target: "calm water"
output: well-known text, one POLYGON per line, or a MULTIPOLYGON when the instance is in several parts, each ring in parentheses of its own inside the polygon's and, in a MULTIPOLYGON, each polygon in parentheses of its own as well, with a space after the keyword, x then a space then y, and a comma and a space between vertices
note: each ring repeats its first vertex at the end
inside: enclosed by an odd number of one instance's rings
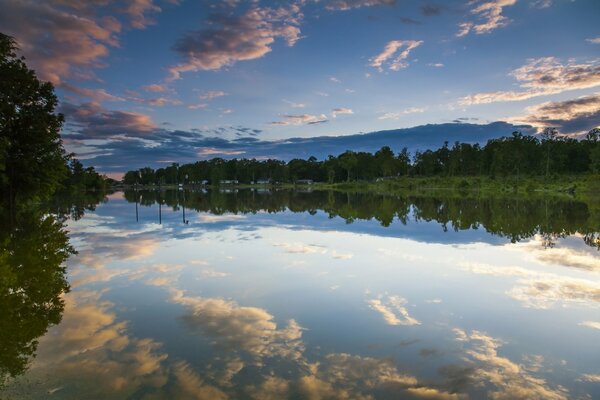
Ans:
MULTIPOLYGON (((90 211, 75 210, 66 223, 71 245, 79 252, 67 260, 66 279, 72 289, 60 297, 61 271, 44 271, 43 281, 56 283, 56 292, 41 293, 32 282, 24 283, 28 313, 2 310, 5 316, 0 373, 14 372, 0 398, 39 399, 240 399, 344 399, 348 398, 417 399, 600 399, 600 208, 576 201, 404 198, 321 192, 288 192, 232 191, 203 193, 165 192, 116 193, 90 211), (40 304, 54 304, 54 316, 46 317, 40 304)), ((38 244, 44 240, 40 217, 23 234, 22 258, 37 257, 49 266, 48 246, 38 244)), ((14 306, 10 294, 1 300, 14 306)))

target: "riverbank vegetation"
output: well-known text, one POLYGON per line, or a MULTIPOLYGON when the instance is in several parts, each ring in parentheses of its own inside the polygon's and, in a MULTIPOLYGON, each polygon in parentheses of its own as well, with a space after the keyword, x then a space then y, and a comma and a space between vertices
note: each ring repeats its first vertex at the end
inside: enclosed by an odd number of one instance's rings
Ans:
POLYGON ((287 162, 278 160, 234 159, 227 160, 219 158, 181 165, 175 163, 165 168, 154 169, 147 167, 126 173, 123 180, 126 185, 167 185, 207 183, 216 186, 224 182, 245 185, 254 183, 271 184, 289 184, 317 182, 323 187, 340 189, 389 191, 421 189, 446 189, 525 192, 538 191, 600 191, 600 129, 594 128, 581 140, 559 135, 555 129, 547 128, 539 137, 513 132, 511 136, 490 140, 484 147, 474 144, 457 142, 451 147, 447 144, 436 150, 418 151, 412 156, 405 147, 397 155, 390 147, 384 147, 374 153, 347 151, 320 161, 313 157, 306 159, 294 159, 287 162))

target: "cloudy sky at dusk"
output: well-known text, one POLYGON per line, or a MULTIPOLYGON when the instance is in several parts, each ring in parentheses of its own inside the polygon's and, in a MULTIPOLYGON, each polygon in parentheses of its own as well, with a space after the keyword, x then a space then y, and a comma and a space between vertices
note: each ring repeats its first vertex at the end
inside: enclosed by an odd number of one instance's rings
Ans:
POLYGON ((600 125, 600 2, 596 0, 475 0, 471 1, 319 0, 278 1, 242 0, 203 1, 183 0, 58 0, 36 1, 0 0, 0 31, 15 37, 29 65, 44 79, 55 83, 67 122, 64 133, 66 147, 103 172, 121 172, 131 168, 219 156, 278 157, 276 146, 265 147, 265 142, 285 143, 286 139, 346 135, 429 124, 462 123, 486 124, 497 120, 537 127, 556 126, 562 134, 578 134, 600 125))

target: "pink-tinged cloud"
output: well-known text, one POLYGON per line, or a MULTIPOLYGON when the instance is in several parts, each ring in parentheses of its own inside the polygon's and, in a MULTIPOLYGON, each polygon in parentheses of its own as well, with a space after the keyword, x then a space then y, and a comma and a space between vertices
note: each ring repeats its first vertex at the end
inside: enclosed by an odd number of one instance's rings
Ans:
POLYGON ((514 5, 517 0, 493 0, 480 3, 482 2, 473 1, 467 4, 472 5, 472 4, 476 5, 470 12, 475 18, 477 22, 466 21, 459 24, 459 31, 456 36, 461 37, 473 32, 477 34, 484 34, 489 33, 496 29, 507 25, 510 21, 506 17, 502 15, 503 8, 514 5))
POLYGON ((63 83, 67 78, 90 79, 95 78, 94 69, 105 67, 103 60, 109 53, 110 48, 119 46, 118 36, 122 28, 121 22, 112 15, 124 15, 134 28, 144 28, 149 22, 145 13, 161 11, 151 0, 131 0, 126 7, 118 6, 107 0, 79 1, 57 0, 38 1, 28 0, 17 1, 9 0, 0 0, 0 24, 3 33, 15 37, 27 62, 36 72, 40 78, 58 84, 63 83))
POLYGON ((289 46, 293 46, 300 38, 300 30, 299 25, 303 17, 302 13, 298 5, 293 4, 285 7, 274 8, 254 6, 241 16, 229 16, 219 15, 211 17, 211 22, 215 27, 186 34, 175 44, 175 50, 185 58, 183 62, 169 68, 171 81, 180 78, 181 73, 205 70, 218 70, 241 61, 254 60, 262 57, 272 50, 272 46, 277 39, 283 39, 289 46))
POLYGON ((571 59, 567 64, 563 64, 557 59, 553 57, 546 57, 537 59, 531 59, 523 66, 512 71, 510 75, 520 82, 521 91, 507 91, 485 92, 467 96, 458 101, 462 105, 482 104, 506 101, 520 101, 539 96, 555 94, 571 90, 592 88, 600 85, 600 59, 580 64, 571 59))
POLYGON ((208 105, 207 103, 199 103, 197 104, 191 104, 186 107, 189 109, 193 109, 191 110, 200 109, 205 109, 209 106, 208 105))
POLYGON ((332 110, 331 115, 334 119, 335 118, 339 115, 348 114, 354 114, 353 110, 349 108, 336 108, 332 110))
POLYGON ((146 14, 160 12, 161 8, 154 4, 153 0, 132 0, 129 5, 125 10, 126 14, 129 16, 131 27, 138 29, 143 29, 150 25, 156 22, 148 16, 146 14))
POLYGON ((317 115, 307 114, 302 114, 298 115, 284 115, 282 119, 278 121, 271 122, 271 125, 281 126, 296 125, 309 125, 313 124, 324 123, 328 121, 327 116, 324 114, 317 115))
POLYGON ((54 7, 51 2, 19 1, 0 0, 0 24, 4 33, 15 37, 21 49, 21 53, 27 58, 27 63, 34 68, 41 79, 50 81, 57 84, 67 77, 89 77, 94 76, 92 70, 103 66, 100 60, 109 54, 108 47, 118 46, 117 34, 121 31, 121 24, 113 17, 105 17, 94 19, 88 16, 77 15, 73 9, 54 7))
POLYGON ((369 65, 377 69, 382 73, 385 63, 390 70, 397 71, 400 69, 408 67, 409 64, 407 59, 411 51, 422 44, 424 41, 408 40, 393 40, 387 43, 383 51, 371 59, 369 65))
POLYGON ((142 87, 145 91, 159 93, 163 93, 167 91, 168 91, 168 89, 166 85, 160 84, 150 84, 152 85, 147 85, 142 87))
POLYGON ((149 115, 134 112, 115 110, 108 110, 104 108, 99 104, 94 102, 90 102, 77 105, 66 103, 62 103, 60 111, 65 114, 70 126, 78 134, 77 138, 86 139, 98 139, 118 137, 143 137, 157 130, 158 126, 153 122, 149 115))
POLYGON ((67 91, 75 94, 81 97, 84 97, 91 101, 96 102, 100 102, 109 101, 113 102, 126 100, 122 97, 118 96, 108 93, 105 89, 93 89, 80 87, 72 85, 67 83, 62 83, 59 87, 67 91))

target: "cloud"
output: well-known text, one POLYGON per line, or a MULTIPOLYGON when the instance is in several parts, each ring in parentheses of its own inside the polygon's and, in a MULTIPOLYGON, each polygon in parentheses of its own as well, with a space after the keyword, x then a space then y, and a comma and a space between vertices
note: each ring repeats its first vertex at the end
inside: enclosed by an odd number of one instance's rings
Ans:
POLYGON ((334 0, 329 2, 329 3, 326 7, 328 10, 343 11, 365 7, 378 6, 383 5, 392 6, 396 4, 397 0, 334 0))
POLYGON ((580 381, 591 382, 600 382, 600 374, 583 374, 581 378, 579 379, 580 381))
POLYGON ((548 309, 558 304, 564 307, 571 305, 582 305, 590 307, 600 307, 600 283, 589 280, 572 278, 550 273, 535 272, 521 267, 505 266, 496 266, 487 264, 469 263, 462 263, 461 266, 464 270, 481 275, 516 277, 516 285, 507 291, 507 295, 521 302, 525 307, 543 309, 548 309))
POLYGON ((285 100, 282 101, 286 103, 289 105, 293 108, 305 108, 306 106, 306 104, 302 103, 298 103, 283 99, 285 100))
POLYGON ((127 333, 128 325, 126 321, 118 321, 112 303, 102 299, 100 292, 78 291, 64 295, 65 311, 61 323, 53 329, 53 333, 41 337, 38 353, 29 370, 29 376, 44 383, 31 390, 40 392, 32 397, 47 398, 49 388, 73 387, 73 383, 92 382, 96 383, 89 396, 99 398, 113 398, 137 391, 143 387, 157 389, 164 384, 166 378, 164 364, 167 354, 162 351, 160 343, 148 338, 136 338, 127 333))
POLYGON ((296 360, 301 358, 304 347, 301 340, 302 328, 293 320, 289 320, 284 328, 278 328, 273 316, 263 309, 255 307, 245 307, 224 299, 214 298, 188 297, 181 291, 173 290, 172 295, 172 302, 184 305, 187 309, 187 313, 183 318, 189 328, 195 331, 200 331, 211 338, 217 347, 235 353, 242 351, 252 356, 258 362, 265 357, 281 357, 296 360))
POLYGON ((145 99, 141 101, 144 103, 152 106, 156 106, 161 107, 167 105, 181 105, 182 103, 180 100, 162 97, 157 97, 159 98, 145 99))
POLYGON ((560 386, 553 388, 542 378, 534 376, 522 366, 497 353, 503 342, 480 331, 472 331, 470 334, 456 328, 458 342, 465 344, 465 360, 472 367, 467 369, 467 378, 473 381, 472 386, 479 386, 490 385, 488 392, 488 397, 494 399, 534 399, 565 400, 569 399, 569 393, 564 387, 560 386))
POLYGON ((533 2, 532 0, 531 6, 535 8, 542 9, 551 7, 552 5, 553 0, 534 0, 533 2))
POLYGON ((478 3, 477 1, 468 3, 476 6, 469 12, 474 15, 479 22, 463 22, 458 25, 460 29, 456 36, 461 37, 473 32, 477 34, 485 34, 504 26, 510 22, 502 13, 504 7, 515 5, 516 0, 494 0, 478 3))
POLYGON ((553 57, 546 57, 537 59, 531 59, 524 65, 514 70, 510 73, 520 84, 523 91, 508 91, 486 92, 464 97, 458 102, 462 105, 483 104, 504 101, 520 101, 539 96, 561 93, 565 91, 592 88, 600 85, 600 60, 578 63, 571 59, 567 64, 563 64, 557 59, 553 57))
POLYGON ((596 127, 600 127, 600 93, 595 93, 590 95, 581 97, 571 100, 551 102, 547 102, 526 108, 527 115, 522 117, 517 117, 511 118, 511 120, 533 125, 540 131, 547 127, 552 127, 557 128, 559 132, 566 134, 583 134, 596 127))
POLYGON ((228 94, 222 91, 207 91, 199 96, 200 99, 203 100, 210 100, 215 98, 222 97, 227 95, 228 94))
POLYGON ((589 328, 596 329, 600 330, 600 322, 594 321, 584 321, 578 324, 578 325, 587 327, 589 328))
POLYGON ((198 109, 206 109, 209 105, 206 103, 197 103, 195 104, 191 104, 186 107, 189 109, 195 110, 198 109))
POLYGON ((122 24, 117 17, 124 17, 129 25, 137 29, 145 28, 151 21, 146 14, 159 12, 160 8, 153 4, 153 0, 131 0, 126 7, 104 0, 83 2, 59 0, 50 0, 42 2, 31 0, 16 1, 0 0, 0 25, 4 33, 15 37, 21 49, 20 53, 26 57, 28 65, 34 69, 40 78, 58 84, 70 78, 85 79, 95 78, 93 70, 105 66, 102 60, 109 54, 110 48, 119 46, 118 36, 122 29, 122 24))
POLYGON ((354 114, 353 110, 348 108, 336 108, 332 110, 331 115, 334 119, 335 118, 339 115, 344 114, 354 114))
POLYGON ((271 125, 287 126, 288 125, 298 125, 313 124, 324 123, 328 121, 327 116, 324 114, 317 115, 307 114, 302 114, 298 115, 284 115, 282 120, 278 121, 271 122, 271 125))
POLYGON ((442 63, 428 63, 427 65, 431 67, 439 68, 443 68, 445 65, 442 63))
POLYGON ((125 13, 129 16, 131 27, 138 29, 143 29, 150 25, 156 22, 145 14, 149 13, 153 13, 160 12, 161 8, 155 5, 152 0, 132 0, 129 5, 125 10, 125 13))
POLYGON ((595 37, 597 38, 589 38, 585 40, 593 44, 600 44, 600 37, 595 37))
POLYGON ((377 397, 433 399, 440 400, 457 400, 464 397, 455 393, 450 393, 440 388, 429 386, 425 382, 421 382, 414 376, 402 373, 397 368, 391 358, 383 358, 366 357, 344 353, 330 353, 321 362, 310 365, 309 373, 299 379, 298 386, 300 393, 300 397, 310 399, 369 399, 377 397))
POLYGON ((184 62, 169 68, 170 75, 169 79, 179 79, 182 72, 186 72, 206 70, 217 70, 233 65, 237 62, 261 58, 272 50, 272 46, 276 39, 283 39, 289 46, 293 46, 300 38, 300 31, 299 27, 303 15, 298 5, 293 4, 286 7, 272 8, 254 6, 241 16, 234 16, 217 14, 210 17, 208 23, 211 27, 206 29, 188 33, 179 39, 173 48, 184 58, 184 62))
POLYGON ((69 77, 88 78, 93 77, 91 70, 102 67, 103 63, 100 60, 108 55, 110 47, 118 46, 117 34, 121 31, 121 25, 117 19, 109 16, 95 19, 93 15, 78 15, 77 10, 67 7, 59 7, 51 1, 42 3, 35 1, 18 1, 0 0, 0 25, 4 33, 15 37, 21 49, 20 53, 27 57, 27 62, 37 73, 40 78, 58 84, 69 77))
POLYGON ((97 102, 112 101, 110 102, 124 101, 125 98, 113 95, 109 93, 104 89, 93 89, 80 87, 76 86, 66 83, 62 83, 59 87, 65 90, 75 94, 79 96, 87 98, 93 102, 97 102))
POLYGON ((334 83, 341 83, 341 81, 336 77, 333 76, 329 78, 330 81, 334 83))
POLYGON ((423 41, 407 40, 393 40, 388 42, 382 52, 370 60, 370 66, 377 68, 380 72, 383 71, 383 65, 387 63, 389 70, 397 71, 400 69, 408 67, 407 57, 409 56, 411 51, 423 43, 423 41), (400 50, 401 50, 397 56, 393 60, 389 60, 400 50))
POLYGON ((259 385, 251 385, 246 389, 252 398, 258 400, 276 400, 288 398, 289 385, 289 381, 279 377, 273 376, 269 376, 259 385))
POLYGON ((168 89, 166 85, 162 84, 150 84, 152 85, 147 85, 142 87, 145 91, 152 92, 158 92, 160 93, 168 91, 168 89))
POLYGON ((406 325, 404 326, 420 325, 419 321, 409 315, 408 311, 403 305, 407 303, 404 298, 397 296, 388 296, 387 299, 381 300, 381 298, 368 301, 369 306, 374 310, 379 312, 382 316, 387 324, 392 325, 406 325))
POLYGON ((416 113, 421 113, 426 111, 426 108, 422 108, 412 107, 407 109, 406 109, 401 112, 387 112, 377 118, 380 120, 393 119, 395 120, 398 119, 403 115, 411 114, 416 113))
POLYGON ((283 248, 286 253, 295 254, 323 254, 327 253, 327 249, 324 246, 318 245, 299 243, 275 243, 274 246, 283 248))
POLYGON ((140 113, 124 111, 108 110, 94 102, 83 103, 79 105, 63 102, 59 110, 68 117, 69 123, 78 133, 77 138, 85 139, 96 138, 105 138, 119 135, 136 136, 144 136, 156 130, 157 126, 149 116, 140 113))
POLYGON ((205 158, 207 157, 222 156, 231 156, 240 155, 245 153, 245 151, 239 150, 233 150, 217 149, 213 147, 207 147, 200 149, 198 152, 198 156, 205 158))

